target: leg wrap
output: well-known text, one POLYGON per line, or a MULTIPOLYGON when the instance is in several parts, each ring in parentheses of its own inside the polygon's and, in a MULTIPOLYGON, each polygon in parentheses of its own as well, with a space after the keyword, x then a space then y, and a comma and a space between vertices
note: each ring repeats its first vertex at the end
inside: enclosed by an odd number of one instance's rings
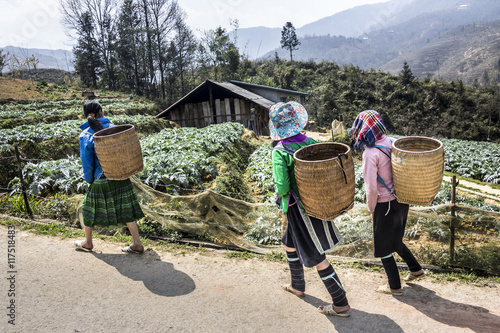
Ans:
POLYGON ((388 282, 391 289, 399 289, 401 288, 401 284, 400 280, 399 273, 396 262, 393 256, 391 254, 390 256, 384 257, 382 259, 383 266, 386 272, 388 278, 388 282))
POLYGON ((339 278, 336 273, 333 267, 330 265, 326 269, 318 270, 318 273, 331 296, 334 306, 344 306, 348 305, 348 303, 345 290, 343 288, 339 278))
POLYGON ((296 251, 292 252, 286 252, 291 275, 291 286, 296 290, 303 292, 305 291, 305 287, 304 272, 303 266, 299 259, 296 251))

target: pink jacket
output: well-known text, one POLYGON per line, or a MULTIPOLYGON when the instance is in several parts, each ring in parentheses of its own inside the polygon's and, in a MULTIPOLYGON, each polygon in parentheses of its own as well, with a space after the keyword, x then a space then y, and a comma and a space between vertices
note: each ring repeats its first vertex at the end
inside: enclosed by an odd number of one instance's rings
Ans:
MULTIPOLYGON (((363 176, 365 184, 367 205, 370 212, 374 212, 376 204, 379 202, 387 202, 396 199, 385 186, 381 182, 377 180, 377 172, 381 177, 389 188, 394 191, 391 162, 390 158, 378 149, 366 147, 363 153, 363 176)), ((374 144, 388 147, 392 147, 392 142, 387 136, 383 136, 381 140, 377 140, 374 144)), ((390 156, 390 149, 381 149, 390 156)))

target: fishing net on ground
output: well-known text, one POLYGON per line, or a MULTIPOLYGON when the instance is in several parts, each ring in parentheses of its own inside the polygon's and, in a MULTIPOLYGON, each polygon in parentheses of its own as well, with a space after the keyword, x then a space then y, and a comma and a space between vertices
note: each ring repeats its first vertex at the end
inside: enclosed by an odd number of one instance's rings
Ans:
MULTIPOLYGON (((232 245, 244 250, 265 254, 281 249, 280 240, 286 224, 286 220, 274 205, 267 203, 250 203, 207 190, 194 195, 172 195, 155 190, 133 177, 131 179, 145 215, 151 220, 161 224, 162 228, 201 238, 208 236, 220 243, 232 245)), ((482 209, 456 205, 457 219, 450 216, 451 203, 428 207, 411 207, 404 241, 421 262, 437 265, 449 263, 450 222, 455 221, 455 262, 462 266, 487 270, 493 273, 500 270, 495 262, 500 256, 500 212, 489 211, 482 209)), ((365 204, 356 203, 353 208, 335 220, 343 239, 335 248, 327 253, 340 259, 351 260, 355 258, 361 261, 374 261, 371 215, 365 204)), ((82 226, 81 205, 83 194, 72 198, 77 208, 75 218, 82 226)))
MULTIPOLYGON (((210 190, 203 191, 195 195, 184 196, 180 195, 172 195, 155 190, 144 184, 134 176, 131 179, 143 211, 146 217, 161 224, 163 228, 199 237, 203 237, 207 235, 221 243, 233 245, 245 250, 266 254, 279 247, 258 245, 246 239, 245 234, 262 215, 256 212, 260 209, 267 210, 266 204, 256 203, 250 203, 223 195, 210 190)), ((81 213, 81 204, 83 200, 83 194, 71 198, 75 206, 75 223, 83 226, 83 219, 81 213)))

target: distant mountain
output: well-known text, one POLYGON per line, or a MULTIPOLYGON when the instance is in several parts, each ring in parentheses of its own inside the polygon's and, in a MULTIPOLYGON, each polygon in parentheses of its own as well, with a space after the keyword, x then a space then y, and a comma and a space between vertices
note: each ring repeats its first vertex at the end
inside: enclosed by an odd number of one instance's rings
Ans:
POLYGON ((457 27, 422 47, 400 56, 381 66, 381 70, 396 74, 401 71, 404 61, 408 63, 414 75, 421 77, 429 76, 446 80, 453 80, 460 79, 467 84, 500 84, 500 20, 493 23, 474 24, 457 27))
MULTIPOLYGON (((395 73, 400 71, 406 59, 415 75, 422 77, 435 75, 445 79, 454 79, 459 75, 467 83, 477 82, 478 76, 485 76, 483 81, 496 75, 490 67, 483 69, 473 61, 476 57, 485 57, 481 64, 493 64, 499 59, 495 53, 496 43, 493 37, 500 33, 497 24, 489 24, 500 19, 500 0, 477 0, 473 2, 442 0, 413 0, 406 4, 402 10, 394 11, 383 28, 365 33, 358 37, 349 37, 326 35, 318 35, 299 38, 301 45, 293 54, 294 60, 333 61, 340 64, 353 64, 365 69, 375 68, 395 73), (476 54, 462 67, 463 73, 445 65, 449 60, 462 61, 461 54, 469 54, 458 45, 468 45, 484 52, 476 54), (438 76, 437 69, 438 65, 440 67, 438 76), (457 47, 453 47, 455 42, 457 47)), ((281 59, 289 59, 289 52, 278 47, 266 54, 263 58, 273 58, 276 52, 281 59)), ((366 12, 366 6, 362 6, 366 12)))
MULTIPOLYGON (((39 61, 37 68, 59 69, 67 71, 73 71, 74 69, 73 63, 74 57, 72 51, 59 49, 56 50, 44 49, 23 48, 11 46, 4 47, 0 47, 0 49, 3 49, 3 54, 8 52, 17 56, 18 58, 25 59, 34 55, 39 61)), ((8 72, 9 70, 7 65, 2 72, 8 72)))
MULTIPOLYGON (((241 53, 251 59, 255 59, 260 57, 280 45, 281 33, 282 28, 275 28, 258 27, 254 28, 243 28, 236 31, 237 45, 241 53)), ((230 33, 234 37, 234 31, 230 33)))

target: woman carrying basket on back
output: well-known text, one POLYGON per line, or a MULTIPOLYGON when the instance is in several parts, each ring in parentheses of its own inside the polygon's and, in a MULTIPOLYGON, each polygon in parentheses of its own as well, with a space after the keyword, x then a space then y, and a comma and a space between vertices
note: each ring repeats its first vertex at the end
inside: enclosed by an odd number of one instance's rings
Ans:
POLYGON ((304 266, 311 267, 316 266, 319 275, 331 296, 334 303, 318 309, 322 314, 348 317, 350 307, 347 300, 345 291, 334 269, 326 258, 325 252, 331 249, 339 242, 341 238, 333 222, 325 222, 306 214, 300 200, 297 184, 295 180, 293 153, 303 147, 317 142, 301 133, 307 122, 308 116, 307 112, 303 106, 295 101, 287 103, 277 103, 270 108, 269 115, 270 136, 276 143, 272 152, 273 174, 278 198, 277 203, 288 219, 288 225, 282 239, 285 247, 291 275, 291 284, 281 285, 283 289, 301 297, 305 291, 304 266))
POLYGON ((349 133, 355 141, 354 150, 363 149, 363 176, 365 184, 367 207, 372 214, 374 241, 374 256, 381 259, 388 278, 388 285, 383 285, 376 288, 377 292, 395 295, 402 295, 401 283, 398 268, 392 253, 396 252, 408 265, 410 272, 404 280, 411 281, 424 276, 425 272, 411 252, 403 242, 403 238, 409 209, 409 205, 399 203, 394 193, 391 159, 391 151, 392 141, 387 135, 387 131, 380 115, 376 111, 368 110, 360 113, 355 120, 349 133))
POLYGON ((108 118, 104 118, 102 107, 97 101, 89 101, 84 104, 83 112, 88 122, 81 125, 82 132, 79 137, 81 163, 83 168, 85 182, 91 184, 83 200, 82 211, 85 234, 85 240, 74 242, 77 248, 87 251, 93 250, 92 234, 94 226, 98 226, 106 228, 114 228, 127 226, 133 239, 133 245, 123 248, 122 252, 141 253, 145 250, 141 243, 136 220, 144 217, 130 179, 122 180, 107 180, 95 152, 93 134, 102 129, 112 126, 108 118))

